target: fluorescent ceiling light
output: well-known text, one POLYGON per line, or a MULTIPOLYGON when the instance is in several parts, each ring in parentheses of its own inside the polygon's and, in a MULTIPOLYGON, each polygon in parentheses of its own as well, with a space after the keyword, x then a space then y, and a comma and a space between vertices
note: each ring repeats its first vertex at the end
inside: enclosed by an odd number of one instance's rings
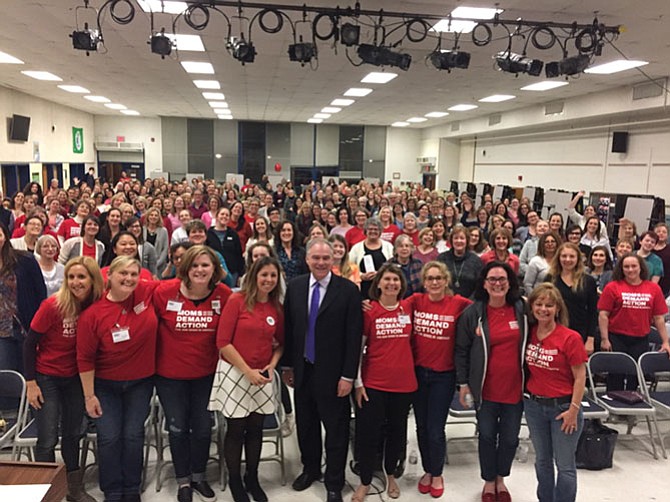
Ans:
POLYGON ((457 104, 447 109, 450 111, 467 111, 478 108, 478 106, 477 105, 469 104, 457 104))
POLYGON ((422 117, 413 117, 407 119, 406 122, 411 123, 419 123, 427 121, 429 119, 422 117))
POLYGON ((120 110, 121 113, 126 115, 137 116, 141 114, 137 111, 135 110, 131 110, 123 109, 125 110, 120 110))
POLYGON ((314 118, 321 119, 327 119, 331 117, 331 114, 327 113, 315 113, 314 116, 314 118))
POLYGON ((517 96, 509 95, 503 95, 495 94, 478 100, 479 102, 488 103, 497 103, 517 98, 515 97, 517 96))
POLYGON ((166 0, 136 0, 140 7, 145 12, 163 12, 169 14, 179 14, 185 11, 188 7, 186 3, 187 2, 166 0))
POLYGON ((24 64, 24 62, 19 59, 12 56, 6 53, 0 51, 0 63, 9 64, 24 64))
POLYGON ((589 68, 585 70, 585 73, 600 74, 610 74, 626 70, 643 66, 648 64, 648 62, 639 60, 618 60, 598 65, 589 68))
POLYGON ((372 92, 372 89, 366 88, 349 88, 344 94, 344 96, 347 96, 362 97, 366 96, 372 92))
POLYGON ((343 107, 349 106, 355 102, 355 100, 351 99, 335 99, 329 104, 332 106, 340 107, 345 106, 343 107))
POLYGON ((27 76, 38 80, 49 81, 62 81, 61 78, 49 72, 45 71, 21 71, 21 73, 27 76))
POLYGON ((74 93, 87 94, 91 92, 87 89, 83 87, 76 85, 58 85, 59 88, 67 92, 74 93))
POLYGON ((100 103, 109 103, 110 101, 109 99, 103 96, 89 95, 85 96, 83 98, 93 102, 100 103))
POLYGON ((460 6, 451 11, 451 16, 455 18, 477 19, 484 20, 489 19, 493 19, 496 14, 500 14, 504 11, 501 9, 460 6))
POLYGON ((181 34, 170 34, 166 33, 165 35, 176 45, 177 50, 182 51, 186 51, 203 52, 206 51, 201 38, 199 35, 181 34))
POLYGON ((195 85, 195 86, 201 89, 220 89, 221 87, 219 82, 214 80, 195 80, 193 81, 195 85))
POLYGON ((223 115, 231 113, 229 109, 227 108, 215 108, 214 107, 213 112, 218 115, 220 114, 223 115))
POLYGON ((367 75, 360 81, 363 83, 374 83, 383 84, 387 83, 392 80, 399 75, 395 73, 377 72, 372 72, 367 75))
POLYGON ((425 117, 432 118, 441 118, 450 114, 446 112, 431 112, 426 114, 425 113, 425 117))
POLYGON ((225 100, 225 96, 223 93, 211 92, 203 92, 202 94, 205 99, 210 100, 225 100))
POLYGON ((521 90, 530 91, 544 91, 549 90, 569 84, 565 81, 553 81, 545 81, 539 82, 529 85, 522 87, 521 90))
POLYGON ((323 122, 323 119, 315 118, 311 118, 307 120, 307 123, 311 123, 318 124, 323 122))
POLYGON ((337 107, 325 107, 320 111, 323 113, 331 113, 329 114, 337 113, 341 111, 341 108, 337 107))
POLYGON ((210 101, 209 104, 210 107, 215 108, 228 108, 229 106, 227 102, 223 101, 210 101))
POLYGON ((437 22, 431 29, 432 31, 441 32, 468 33, 472 32, 477 23, 475 21, 471 21, 454 19, 450 20, 448 19, 444 19, 437 22))
POLYGON ((406 127, 410 125, 409 122, 399 121, 391 124, 391 127, 406 127))
POLYGON ((207 62, 182 61, 181 65, 187 73, 204 74, 215 74, 214 69, 211 63, 207 62))
MULTIPOLYGON (((218 118, 222 120, 232 120, 233 118, 233 116, 231 115, 227 115, 221 114, 217 116, 219 117, 218 118)), ((218 158, 220 158, 219 156, 218 158)))
POLYGON ((113 103, 108 103, 103 106, 105 106, 111 109, 118 110, 125 110, 127 107, 121 104, 113 103))

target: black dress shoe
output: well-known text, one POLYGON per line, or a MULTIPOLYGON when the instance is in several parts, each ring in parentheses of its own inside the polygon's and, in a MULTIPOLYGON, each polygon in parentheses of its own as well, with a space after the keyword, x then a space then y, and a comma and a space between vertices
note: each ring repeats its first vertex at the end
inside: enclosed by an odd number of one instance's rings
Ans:
POLYGON ((294 481, 292 484, 292 488, 296 491, 303 491, 310 487, 314 481, 320 480, 320 474, 316 475, 311 474, 307 472, 302 472, 294 481))
POLYGON ((343 501, 341 493, 341 491, 328 491, 327 494, 327 502, 341 502, 343 501))

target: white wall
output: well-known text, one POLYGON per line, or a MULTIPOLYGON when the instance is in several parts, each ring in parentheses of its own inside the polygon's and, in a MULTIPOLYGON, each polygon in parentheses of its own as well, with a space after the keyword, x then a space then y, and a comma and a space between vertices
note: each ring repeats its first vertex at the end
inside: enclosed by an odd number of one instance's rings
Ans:
POLYGON ((385 168, 385 181, 391 181, 397 185, 399 181, 412 182, 417 182, 422 180, 422 176, 415 158, 422 156, 422 149, 423 147, 421 130, 413 129, 406 129, 387 127, 387 136, 385 157, 386 161, 385 168), (400 180, 393 180, 393 174, 393 173, 400 173, 400 180))
POLYGON ((118 136, 124 136, 126 142, 144 143, 145 173, 163 170, 161 118, 157 117, 135 117, 99 115, 95 117, 95 131, 96 141, 115 141, 118 136))

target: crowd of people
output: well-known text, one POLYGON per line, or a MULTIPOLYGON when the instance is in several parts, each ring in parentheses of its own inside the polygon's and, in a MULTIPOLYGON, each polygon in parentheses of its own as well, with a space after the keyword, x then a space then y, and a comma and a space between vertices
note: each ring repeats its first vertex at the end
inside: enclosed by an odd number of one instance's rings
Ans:
MULTIPOLYGON (((59 437, 68 480, 68 500, 84 502, 95 500, 85 491, 79 464, 79 443, 85 414, 96 424, 100 488, 108 502, 140 500, 144 429, 155 389, 165 417, 180 502, 217 499, 204 474, 210 447, 212 411, 220 412, 227 422, 223 452, 234 502, 268 501, 258 477, 264 417, 283 405, 287 418, 281 429, 290 435, 295 420, 303 470, 291 486, 300 492, 323 476, 329 502, 342 501, 352 404, 355 410, 355 458, 360 481, 351 502, 366 500, 380 453, 389 498, 401 496, 396 474, 406 454, 408 411, 413 408, 422 468, 417 490, 436 498, 443 496, 447 416, 455 396, 463 407, 476 409, 483 502, 512 501, 504 479, 510 475, 524 411, 536 454, 537 496, 541 502, 575 501, 577 490, 575 451, 583 423, 582 399, 588 354, 600 350, 624 351, 636 358, 647 349, 652 324, 657 330, 662 350, 670 354, 665 322, 670 284, 670 250, 665 222, 638 236, 632 223, 622 219, 617 239, 611 238, 592 205, 577 213, 580 191, 567 209, 569 222, 556 212, 543 220, 528 199, 493 200, 492 196, 446 193, 413 186, 313 182, 303 187, 246 180, 243 186, 200 179, 191 181, 135 180, 123 174, 116 184, 92 177, 66 190, 53 181, 45 192, 35 181, 4 202, 0 215, 0 368, 23 372, 38 431, 36 461, 53 461, 59 437), (321 472, 323 448, 326 453, 325 475, 321 472)), ((607 389, 635 389, 638 382, 610 374, 607 389)))

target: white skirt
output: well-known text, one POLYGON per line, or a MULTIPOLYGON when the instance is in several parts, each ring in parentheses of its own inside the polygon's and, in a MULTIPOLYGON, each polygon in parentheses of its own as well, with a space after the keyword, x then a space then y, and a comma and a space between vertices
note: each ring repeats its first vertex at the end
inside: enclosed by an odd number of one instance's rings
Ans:
POLYGON ((275 405, 273 393, 273 387, 271 383, 261 386, 253 386, 239 369, 222 359, 219 359, 209 400, 208 410, 221 412, 225 418, 243 418, 254 412, 267 415, 275 413, 275 405))

